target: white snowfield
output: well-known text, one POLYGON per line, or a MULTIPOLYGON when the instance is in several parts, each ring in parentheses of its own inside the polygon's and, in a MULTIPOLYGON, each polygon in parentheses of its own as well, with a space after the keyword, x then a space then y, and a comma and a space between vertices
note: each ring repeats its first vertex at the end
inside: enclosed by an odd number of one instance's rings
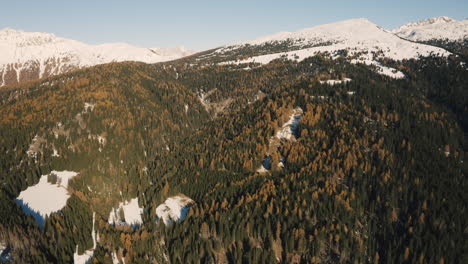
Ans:
POLYGON ((334 85, 344 83, 350 82, 352 80, 349 78, 345 78, 342 80, 334 80, 318 81, 322 84, 334 85))
POLYGON ((67 190, 69 180, 77 175, 78 173, 71 171, 52 171, 51 174, 55 174, 57 177, 57 181, 55 185, 47 181, 48 175, 43 175, 40 179, 39 183, 28 188, 20 193, 16 200, 16 201, 26 213, 31 214, 39 224, 41 227, 45 218, 55 212, 60 211, 66 204, 66 202, 70 196, 67 190))
POLYGON ((240 61, 227 61, 222 64, 231 64, 254 63, 266 64, 278 58, 285 58, 293 60, 301 61, 307 58, 318 54, 327 52, 334 58, 340 57, 337 52, 341 50, 348 50, 348 56, 358 56, 351 62, 377 66, 379 73, 396 78, 400 78, 404 76, 400 73, 396 72, 392 69, 381 66, 377 61, 382 58, 389 58, 395 60, 411 59, 430 55, 447 56, 451 54, 442 48, 416 43, 402 39, 395 35, 364 18, 360 18, 312 27, 295 32, 284 32, 233 45, 225 46, 217 50, 216 53, 222 53, 241 48, 246 45, 261 45, 271 43, 288 41, 294 43, 299 46, 314 45, 314 47, 285 52, 275 53, 251 57, 240 61))
POLYGON ((138 198, 134 198, 129 201, 120 202, 118 208, 112 208, 108 219, 108 223, 111 224, 123 225, 138 226, 143 223, 141 215, 143 214, 143 208, 139 207, 138 198), (124 220, 120 218, 120 212, 123 211, 124 220))
POLYGON ((447 17, 438 17, 436 18, 432 18, 416 22, 409 23, 392 30, 391 32, 402 38, 414 41, 443 40, 456 41, 463 41, 464 39, 468 39, 468 19, 457 21, 451 18, 447 17))
POLYGON ((74 264, 84 264, 89 263, 94 254, 94 251, 96 247, 97 243, 95 228, 95 212, 93 212, 93 224, 91 236, 92 236, 93 244, 93 248, 89 250, 87 250, 81 255, 78 254, 78 245, 76 246, 76 250, 73 256, 74 262, 74 264))
POLYGON ((111 62, 134 61, 138 61, 148 63, 153 63, 172 60, 193 54, 193 51, 181 46, 173 48, 147 48, 135 46, 124 43, 115 43, 96 45, 90 45, 74 40, 62 38, 49 33, 33 32, 28 32, 6 28, 0 31, 0 71, 6 70, 7 65, 12 64, 16 72, 19 81, 21 71, 33 65, 38 65, 40 70, 39 78, 43 77, 47 66, 52 64, 54 68, 48 70, 47 75, 61 74, 71 67, 78 68, 111 62))
POLYGON ((165 225, 169 225, 172 221, 179 222, 185 219, 190 208, 194 203, 194 201, 184 195, 179 195, 167 198, 164 203, 163 203, 156 208, 157 220, 162 219, 165 225))

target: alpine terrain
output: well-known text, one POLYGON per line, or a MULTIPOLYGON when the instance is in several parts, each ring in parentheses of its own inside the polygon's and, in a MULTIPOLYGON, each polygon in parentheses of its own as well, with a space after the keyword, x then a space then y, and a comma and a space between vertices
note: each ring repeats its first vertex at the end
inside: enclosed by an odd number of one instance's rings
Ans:
POLYGON ((468 202, 468 81, 467 58, 468 22, 442 17, 408 24, 389 31, 364 18, 347 20, 230 44, 196 53, 184 48, 150 49, 121 44, 89 45, 43 33, 30 33, 8 29, 0 31, 0 70, 3 86, 0 91, 0 262, 15 263, 467 263, 468 202))
POLYGON ((6 28, 0 31, 0 86, 11 85, 21 82, 33 80, 63 73, 78 69, 84 67, 112 62, 133 61, 139 61, 147 63, 152 63, 171 60, 190 55, 195 52, 180 46, 173 48, 143 48, 134 46, 124 43, 116 43, 104 44, 93 46, 77 41, 58 37, 50 33, 28 32, 6 28))

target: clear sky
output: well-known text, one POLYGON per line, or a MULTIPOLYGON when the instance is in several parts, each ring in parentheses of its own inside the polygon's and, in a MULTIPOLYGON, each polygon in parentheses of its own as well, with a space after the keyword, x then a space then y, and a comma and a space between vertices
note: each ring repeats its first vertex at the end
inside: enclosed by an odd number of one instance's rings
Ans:
POLYGON ((204 0, 180 1, 120 0, 107 1, 101 0, 3 0, 0 6, 0 29, 7 27, 29 31, 50 32, 62 37, 74 39, 92 44, 98 44, 112 42, 123 42, 146 47, 167 47, 181 45, 198 50, 206 49, 243 40, 254 39, 261 36, 281 31, 293 31, 312 26, 353 18, 364 17, 386 28, 393 28, 405 23, 437 16, 448 16, 458 20, 468 18, 468 0, 326 0, 322 1, 308 0, 297 1, 291 0, 276 1, 251 0, 211 1, 204 0))

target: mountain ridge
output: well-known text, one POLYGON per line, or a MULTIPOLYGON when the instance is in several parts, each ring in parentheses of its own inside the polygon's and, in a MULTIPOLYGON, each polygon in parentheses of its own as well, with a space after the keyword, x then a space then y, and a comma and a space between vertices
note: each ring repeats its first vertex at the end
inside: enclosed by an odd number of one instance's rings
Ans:
POLYGON ((29 32, 8 28, 0 30, 0 50, 5 51, 0 53, 0 86, 3 86, 63 73, 78 68, 111 62, 132 61, 138 61, 148 63, 152 63, 173 60, 185 56, 191 55, 195 52, 182 46, 172 48, 146 48, 135 46, 125 43, 109 43, 97 45, 91 45, 75 40, 63 38, 50 33, 36 32, 29 32))
POLYGON ((447 16, 431 18, 415 22, 411 22, 389 31, 402 38, 413 41, 447 40, 448 41, 461 42, 468 39, 468 19, 460 20, 458 21, 447 16))
POLYGON ((320 53, 327 54, 332 58, 346 58, 352 62, 375 66, 379 73, 395 78, 404 78, 402 73, 382 65, 381 61, 390 59, 396 61, 419 58, 434 55, 447 58, 451 53, 442 48, 410 41, 403 39, 365 18, 356 18, 312 27, 293 32, 283 32, 258 38, 254 40, 241 42, 235 44, 222 46, 210 54, 204 56, 208 57, 218 56, 221 64, 238 64, 255 63, 266 64, 275 59, 284 58, 291 60, 302 60, 320 53))

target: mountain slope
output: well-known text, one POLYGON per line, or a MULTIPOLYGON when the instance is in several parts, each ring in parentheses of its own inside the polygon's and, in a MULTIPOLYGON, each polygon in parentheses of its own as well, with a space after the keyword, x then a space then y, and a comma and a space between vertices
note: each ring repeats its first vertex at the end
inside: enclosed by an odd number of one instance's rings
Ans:
POLYGON ((71 263, 74 258, 97 263, 447 263, 466 262, 465 232, 467 225, 466 194, 468 166, 466 131, 462 125, 468 114, 468 76, 462 59, 442 49, 402 40, 362 18, 313 28, 297 33, 281 34, 255 42, 228 46, 172 61, 153 64, 130 62, 104 64, 9 87, 0 92, 0 243, 15 263, 71 263), (66 193, 56 208, 38 220, 21 201, 38 192, 50 198, 45 190, 66 186, 66 193), (378 72, 377 66, 393 68, 405 78, 391 78, 378 72), (418 49, 441 50, 447 55, 418 57, 418 49), (238 63, 271 55, 264 63, 238 63), (315 48, 332 50, 333 54, 313 54, 315 48), (389 59, 391 54, 409 58, 405 60, 389 59), (285 53, 288 59, 274 59, 285 53), (63 174, 73 175, 64 182, 63 174), (361 59, 373 64, 356 63, 361 59))
POLYGON ((439 17, 435 18, 431 18, 417 22, 414 22, 403 25, 395 29, 391 30, 391 32, 402 38, 407 39, 413 41, 428 41, 432 40, 455 41, 462 41, 468 38, 468 19, 459 21, 453 19, 448 17, 439 17))
POLYGON ((264 64, 276 59, 283 58, 300 61, 308 57, 323 53, 327 54, 333 58, 343 57, 347 58, 353 63, 361 63, 375 66, 380 73, 396 78, 403 78, 402 74, 381 64, 381 60, 401 60, 417 58, 423 56, 435 55, 445 57, 451 55, 445 49, 403 40, 366 19, 360 19, 354 19, 313 27, 290 33, 284 32, 232 45, 227 45, 199 57, 200 60, 210 60, 227 64, 257 63, 264 64))
MULTIPOLYGON (((378 75, 364 66, 317 56, 299 62, 282 60, 248 70, 229 65, 213 68, 210 78, 221 91, 238 75, 246 79, 251 75, 256 77, 248 87, 259 85, 266 96, 237 111, 227 113, 208 123, 179 143, 170 154, 155 161, 152 173, 156 183, 149 187, 145 195, 163 195, 165 186, 170 186, 168 194, 184 193, 197 202, 188 218, 166 232, 166 244, 170 263, 214 262, 243 263, 375 263, 454 262, 463 258, 463 231, 467 222, 457 214, 467 215, 462 200, 466 198, 462 186, 466 186, 466 157, 457 156, 465 151, 463 132, 450 110, 425 96, 424 89, 436 90, 440 93, 452 93, 453 88, 460 89, 465 105, 468 77, 456 61, 448 61, 442 58, 424 60, 424 68, 417 65, 421 61, 411 60, 413 64, 406 65, 408 78, 396 80, 378 75), (272 138, 284 129, 296 109, 302 109, 303 113, 291 137, 279 139, 272 138), (439 88, 434 73, 439 71, 448 79, 439 88), (330 85, 317 80, 352 79, 345 83, 330 85), (257 173, 264 160, 269 160, 270 168, 257 173), (266 82, 263 78, 270 75, 283 81, 266 82)), ((182 78, 192 79, 181 71, 182 78)))
POLYGON ((13 84, 24 81, 32 80, 62 73, 75 69, 100 64, 112 62, 131 61, 137 61, 149 63, 172 60, 192 54, 194 52, 183 47, 169 48, 155 48, 151 49, 133 46, 125 43, 116 43, 97 45, 89 45, 78 41, 57 37, 53 34, 33 32, 26 32, 7 28, 0 31, 0 86, 13 84))

